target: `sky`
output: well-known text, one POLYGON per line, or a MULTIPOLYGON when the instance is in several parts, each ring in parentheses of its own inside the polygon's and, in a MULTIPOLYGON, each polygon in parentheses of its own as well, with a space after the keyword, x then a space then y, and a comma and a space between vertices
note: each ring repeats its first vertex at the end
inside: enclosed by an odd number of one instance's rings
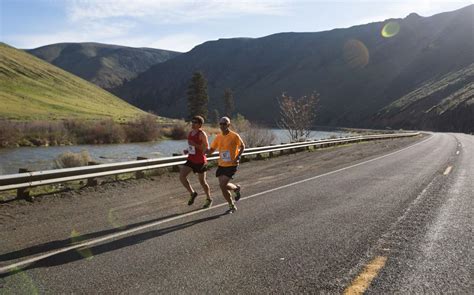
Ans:
POLYGON ((0 0, 0 41, 18 48, 29 49, 60 42, 95 42, 135 47, 144 47, 164 49, 185 52, 206 41, 224 38, 249 37, 256 38, 282 32, 315 32, 385 20, 391 18, 403 18, 413 12, 423 16, 430 16, 438 13, 455 10, 473 4, 474 0, 443 0, 370 1, 358 0, 347 1, 290 0, 105 0, 0 0))

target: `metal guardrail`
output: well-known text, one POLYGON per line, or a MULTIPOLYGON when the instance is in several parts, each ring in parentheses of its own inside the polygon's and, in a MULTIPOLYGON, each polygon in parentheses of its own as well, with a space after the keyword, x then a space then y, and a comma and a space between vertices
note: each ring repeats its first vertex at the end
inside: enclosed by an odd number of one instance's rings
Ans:
MULTIPOLYGON (((99 177, 142 171, 179 165, 186 162, 187 156, 184 155, 170 157, 138 160, 81 167, 49 170, 5 175, 0 175, 0 191, 14 190, 18 189, 18 196, 22 193, 24 189, 39 186, 85 179, 90 180, 99 177)), ((322 140, 315 140, 268 146, 251 148, 247 148, 242 156, 246 156, 277 152, 282 151, 313 147, 322 147, 347 143, 392 138, 415 136, 420 134, 419 133, 402 133, 360 136, 322 140)), ((217 152, 210 157, 208 157, 208 161, 213 161, 219 158, 217 152)))

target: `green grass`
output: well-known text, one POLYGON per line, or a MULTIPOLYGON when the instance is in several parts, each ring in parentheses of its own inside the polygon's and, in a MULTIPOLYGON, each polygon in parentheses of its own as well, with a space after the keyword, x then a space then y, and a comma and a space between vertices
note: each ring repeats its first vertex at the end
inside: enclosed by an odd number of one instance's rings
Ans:
POLYGON ((56 120, 68 118, 98 119, 107 117, 119 121, 127 121, 145 113, 143 111, 133 106, 93 84, 60 69, 25 52, 9 46, 0 42, 0 105, 0 118, 15 120, 56 120))

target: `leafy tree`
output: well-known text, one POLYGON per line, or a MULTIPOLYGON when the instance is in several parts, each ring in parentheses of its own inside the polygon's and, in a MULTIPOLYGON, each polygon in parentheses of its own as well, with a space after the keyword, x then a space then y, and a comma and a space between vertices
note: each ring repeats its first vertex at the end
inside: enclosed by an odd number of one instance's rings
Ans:
POLYGON ((230 118, 232 118, 235 108, 233 94, 231 89, 227 88, 224 92, 224 115, 230 118))
POLYGON ((210 116, 210 120, 209 120, 212 125, 214 126, 218 126, 218 122, 220 118, 220 115, 218 109, 214 109, 210 116))
POLYGON ((195 72, 192 77, 190 85, 189 85, 187 93, 188 97, 188 111, 189 119, 197 115, 203 116, 206 119, 208 115, 208 104, 209 98, 207 88, 207 81, 204 76, 202 72, 195 72))
POLYGON ((319 94, 313 92, 310 96, 304 96, 296 99, 284 93, 282 95, 278 101, 280 112, 280 120, 278 123, 279 127, 288 131, 292 141, 295 141, 303 139, 307 139, 311 132, 312 125, 316 116, 316 108, 319 101, 319 94))

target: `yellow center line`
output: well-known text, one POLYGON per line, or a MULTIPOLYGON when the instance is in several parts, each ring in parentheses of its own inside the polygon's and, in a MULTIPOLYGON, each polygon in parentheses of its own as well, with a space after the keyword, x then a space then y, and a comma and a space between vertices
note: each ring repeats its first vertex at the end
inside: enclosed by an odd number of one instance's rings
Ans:
POLYGON ((452 168, 452 166, 448 166, 450 167, 447 167, 443 174, 446 175, 447 175, 451 172, 452 168))
POLYGON ((370 263, 366 265, 364 269, 352 282, 350 286, 346 288, 343 294, 346 295, 350 295, 363 294, 367 289, 372 281, 378 274, 385 264, 388 257, 378 256, 373 259, 370 263))

